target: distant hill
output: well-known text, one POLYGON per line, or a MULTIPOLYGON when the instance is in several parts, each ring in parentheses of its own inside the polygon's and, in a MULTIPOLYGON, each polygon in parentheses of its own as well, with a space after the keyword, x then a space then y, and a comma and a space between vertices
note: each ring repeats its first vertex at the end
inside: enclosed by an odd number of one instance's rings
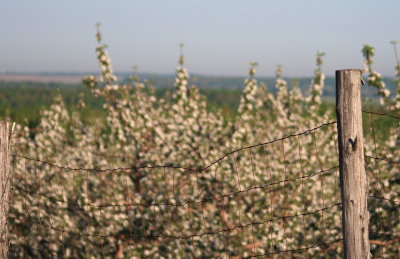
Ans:
MULTIPOLYGON (((103 101, 101 98, 96 98, 81 84, 81 78, 89 74, 59 74, 49 73, 47 74, 14 74, 0 75, 0 118, 8 117, 11 119, 20 123, 25 123, 33 127, 39 123, 40 117, 40 110, 51 105, 54 97, 57 93, 61 93, 68 107, 75 107, 81 95, 88 106, 82 113, 83 118, 89 121, 98 118, 104 118, 103 101)), ((194 84, 200 88, 200 93, 207 97, 207 105, 210 110, 221 110, 226 118, 234 118, 238 107, 244 84, 244 77, 236 77, 193 75, 188 85, 194 84)), ((152 80, 156 88, 156 96, 163 97, 168 89, 172 90, 174 86, 174 75, 157 75, 141 74, 140 76, 144 79, 152 80)), ((328 77, 325 82, 323 97, 327 104, 333 104, 335 99, 335 79, 332 77, 328 77)), ((363 98, 367 97, 371 99, 373 103, 377 102, 377 90, 371 87, 363 86, 363 98)), ((312 78, 299 78, 298 83, 303 93, 307 94, 312 78)), ((256 79, 260 82, 265 82, 269 90, 275 92, 274 78, 265 78, 261 77, 256 79)), ((394 85, 390 78, 386 78, 385 81, 391 91, 394 92, 394 85)), ((122 81, 127 80, 128 74, 117 74, 122 81)), ((291 88, 295 78, 286 78, 291 88)))
MULTIPOLYGON (((57 83, 61 83, 59 87, 68 87, 69 83, 72 87, 76 87, 81 84, 81 78, 91 73, 58 72, 58 73, 43 72, 39 73, 15 73, 0 74, 0 81, 7 82, 38 82, 43 83, 48 86, 50 82, 53 87, 57 87, 57 83)), ((234 76, 214 76, 200 75, 192 74, 190 80, 189 85, 195 85, 201 89, 222 89, 239 90, 243 88, 244 84, 244 77, 234 76)), ((152 81, 156 88, 173 88, 174 82, 174 74, 138 74, 143 79, 147 79, 152 81)), ((312 78, 308 77, 292 77, 288 78, 283 78, 289 82, 289 87, 292 87, 294 80, 297 80, 299 86, 305 96, 307 94, 312 78)), ((323 97, 328 98, 333 98, 335 95, 335 81, 334 77, 327 77, 325 81, 325 86, 323 94, 323 97)), ((267 87, 270 91, 275 92, 276 90, 274 81, 275 79, 271 77, 256 77, 257 81, 266 83, 267 87)), ((370 87, 363 86, 363 96, 374 99, 376 96, 376 90, 370 87)), ((391 92, 393 92, 395 87, 392 78, 386 77, 384 81, 391 92)), ((130 73, 115 73, 122 81, 126 81, 130 73)))

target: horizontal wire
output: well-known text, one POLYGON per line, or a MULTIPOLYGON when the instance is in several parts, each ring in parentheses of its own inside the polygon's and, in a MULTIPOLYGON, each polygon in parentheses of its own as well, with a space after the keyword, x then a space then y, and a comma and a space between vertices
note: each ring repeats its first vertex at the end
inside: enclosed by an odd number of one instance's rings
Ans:
MULTIPOLYGON (((333 245, 331 244, 337 243, 344 240, 341 238, 329 242, 319 243, 317 243, 311 246, 298 248, 295 249, 279 250, 271 252, 267 252, 262 254, 258 254, 245 257, 242 257, 243 259, 254 258, 260 257, 273 255, 277 254, 290 253, 298 252, 313 249, 319 247, 333 245)), ((30 247, 30 249, 32 249, 39 252, 50 252, 52 256, 56 256, 58 252, 50 248, 42 249, 30 247)), ((10 245, 16 247, 21 247, 22 249, 26 248, 23 245, 19 244, 15 244, 11 243, 10 245)))
POLYGON ((388 159, 384 158, 371 156, 365 155, 364 157, 371 159, 380 160, 385 161, 392 164, 400 164, 400 162, 398 161, 392 161, 388 159))
POLYGON ((384 113, 373 112, 371 111, 362 110, 363 113, 372 114, 376 115, 385 116, 393 118, 398 119, 400 120, 400 117, 392 115, 391 115, 384 113))
POLYGON ((181 169, 186 171, 186 173, 195 172, 200 172, 204 171, 208 169, 215 164, 219 163, 220 161, 233 154, 244 150, 267 145, 293 137, 304 135, 311 132, 321 128, 325 126, 331 125, 336 123, 336 121, 324 123, 314 128, 308 129, 302 132, 296 134, 292 134, 276 139, 266 142, 260 143, 253 145, 242 147, 238 149, 229 152, 212 162, 208 165, 202 168, 195 169, 193 168, 188 168, 180 166, 165 165, 143 166, 120 168, 97 169, 93 168, 74 168, 66 166, 62 166, 46 161, 21 155, 15 154, 11 155, 11 156, 46 164, 50 166, 69 171, 78 171, 101 172, 120 171, 124 171, 144 169, 169 168, 174 169, 181 169))
POLYGON ((387 236, 394 240, 399 239, 400 239, 400 236, 398 235, 393 235, 389 233, 376 232, 372 232, 371 234, 370 232, 370 236, 372 234, 374 235, 387 236))
POLYGON ((196 171, 196 169, 187 168, 178 166, 166 165, 147 166, 133 167, 125 167, 101 169, 89 168, 75 168, 63 166, 58 165, 50 162, 21 155, 17 155, 13 154, 10 156, 21 158, 28 160, 37 162, 48 165, 55 168, 62 169, 68 171, 82 171, 97 172, 101 173, 102 172, 108 172, 119 171, 121 172, 134 170, 145 169, 159 169, 163 168, 178 169, 182 169, 188 171, 196 171))
POLYGON ((259 257, 268 256, 276 254, 286 253, 290 253, 308 250, 319 247, 323 246, 327 246, 344 240, 342 238, 329 242, 321 243, 317 243, 311 246, 307 247, 303 247, 295 249, 281 250, 272 252, 268 252, 263 254, 259 254, 246 257, 242 257, 245 258, 254 258, 259 257))
MULTIPOLYGON (((343 203, 337 203, 330 206, 311 212, 304 213, 278 217, 270 219, 257 222, 253 222, 246 224, 237 225, 233 227, 222 229, 215 231, 211 231, 189 235, 173 236, 175 235, 145 235, 140 237, 150 239, 163 238, 181 240, 191 239, 195 237, 200 237, 212 235, 217 235, 221 233, 234 231, 235 230, 250 227, 248 226, 262 225, 266 223, 287 219, 315 214, 332 208, 340 205, 343 203)), ((34 224, 60 232, 65 233, 76 236, 87 237, 113 238, 124 240, 129 239, 129 235, 128 237, 121 235, 107 234, 109 235, 79 233, 52 226, 46 225, 41 222, 37 221, 30 221, 30 223, 34 224)), ((131 234, 130 238, 132 238, 131 234)))
POLYGON ((395 203, 400 203, 400 200, 394 200, 382 197, 376 196, 368 196, 368 198, 376 199, 381 200, 383 200, 395 203))
POLYGON ((276 185, 303 179, 310 178, 317 175, 326 173, 330 172, 335 169, 339 168, 339 166, 336 166, 329 169, 318 171, 311 174, 293 178, 286 179, 275 182, 267 183, 262 185, 254 186, 250 187, 246 189, 233 192, 216 196, 212 198, 204 198, 200 200, 194 201, 187 200, 183 203, 136 203, 114 204, 104 204, 100 205, 86 204, 79 205, 78 203, 73 202, 69 202, 62 199, 58 199, 47 195, 44 193, 38 193, 20 189, 12 188, 14 190, 20 191, 28 194, 45 197, 47 199, 68 204, 82 208, 87 207, 97 208, 118 207, 141 206, 145 207, 158 206, 165 206, 180 207, 192 204, 209 202, 214 201, 218 201, 221 199, 236 195, 246 193, 258 189, 262 189, 276 185))

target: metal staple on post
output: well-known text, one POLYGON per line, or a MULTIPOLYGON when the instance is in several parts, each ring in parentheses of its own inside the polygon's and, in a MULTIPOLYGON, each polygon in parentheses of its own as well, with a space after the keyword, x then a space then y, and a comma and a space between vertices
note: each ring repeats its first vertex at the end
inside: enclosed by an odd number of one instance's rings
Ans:
POLYGON ((368 187, 364 164, 363 130, 362 123, 361 90, 360 90, 362 70, 358 69, 336 70, 336 106, 338 137, 339 159, 341 192, 344 253, 344 258, 370 258, 370 252, 368 232, 369 216, 367 205, 368 187))

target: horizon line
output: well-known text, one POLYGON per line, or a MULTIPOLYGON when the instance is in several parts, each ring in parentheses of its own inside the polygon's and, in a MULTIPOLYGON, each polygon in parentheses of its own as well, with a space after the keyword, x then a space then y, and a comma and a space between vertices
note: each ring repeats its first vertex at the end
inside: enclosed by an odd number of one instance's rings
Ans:
MULTIPOLYGON (((94 75, 98 75, 101 73, 98 71, 73 71, 63 70, 53 71, 44 70, 40 71, 0 71, 0 76, 9 75, 22 75, 47 76, 77 76, 94 75)), ((216 74, 198 73, 189 71, 190 77, 196 76, 203 77, 214 77, 237 78, 246 78, 249 74, 216 74)), ((135 74, 149 76, 174 76, 175 73, 149 72, 139 72, 135 74)), ((294 78, 292 79, 301 78, 311 78, 315 75, 283 75, 282 78, 294 78)), ((117 75, 128 76, 134 73, 130 71, 113 71, 117 75)), ((256 73, 255 78, 275 78, 274 74, 268 75, 264 74, 258 75, 256 73)), ((326 77, 335 77, 335 73, 334 70, 331 74, 324 73, 326 77)), ((383 77, 394 78, 396 75, 390 75, 382 74, 383 77)), ((364 75, 368 75, 365 72, 364 75)))

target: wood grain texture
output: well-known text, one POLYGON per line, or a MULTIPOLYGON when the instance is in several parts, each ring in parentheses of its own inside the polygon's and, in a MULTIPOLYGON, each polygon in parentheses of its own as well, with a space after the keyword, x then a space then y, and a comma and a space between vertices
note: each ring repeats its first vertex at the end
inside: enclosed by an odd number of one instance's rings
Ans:
POLYGON ((370 252, 368 232, 369 216, 367 205, 368 185, 364 164, 363 128, 362 127, 361 88, 361 78, 362 70, 356 69, 336 70, 336 106, 338 137, 340 176, 342 207, 342 213, 344 252, 345 258, 370 258, 370 252))
POLYGON ((9 241, 8 236, 8 223, 9 201, 9 193, 11 180, 10 159, 10 149, 11 145, 10 134, 10 123, 1 121, 0 124, 0 258, 8 258, 9 241))

